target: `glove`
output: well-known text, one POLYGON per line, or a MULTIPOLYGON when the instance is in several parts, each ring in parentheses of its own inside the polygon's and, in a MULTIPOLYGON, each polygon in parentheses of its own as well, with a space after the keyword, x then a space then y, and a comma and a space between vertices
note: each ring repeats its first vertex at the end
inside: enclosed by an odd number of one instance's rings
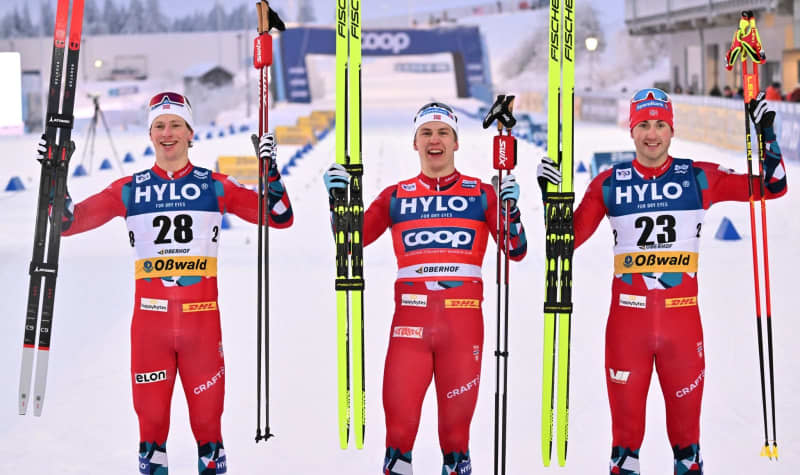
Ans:
POLYGON ((550 183, 556 185, 560 184, 562 180, 561 173, 556 163, 547 156, 544 156, 537 168, 537 181, 541 190, 543 201, 547 190, 547 184, 550 183))
POLYGON ((774 109, 765 98, 765 92, 761 91, 756 98, 750 100, 748 104, 748 112, 750 117, 759 129, 772 128, 776 113, 774 109))
POLYGON ((36 159, 41 160, 46 159, 47 155, 47 147, 48 149, 46 135, 43 133, 38 143, 37 154, 36 159))
POLYGON ((270 180, 277 179, 277 150, 278 146, 274 134, 270 133, 264 133, 260 138, 258 148, 259 159, 267 161, 268 165, 268 172, 270 180))
POLYGON ((502 180, 500 187, 500 192, 499 194, 500 198, 503 202, 508 204, 510 210, 514 209, 519 198, 520 192, 520 188, 513 174, 507 174, 502 180))
POLYGON ((324 174, 324 182, 330 198, 333 199, 335 190, 345 190, 348 186, 350 182, 350 175, 342 165, 337 163, 333 163, 324 174))
MULTIPOLYGON (((67 191, 65 196, 64 207, 62 214, 62 221, 61 228, 62 232, 68 230, 74 219, 74 203, 68 191, 67 191)), ((51 224, 53 221, 53 208, 55 191, 52 185, 49 199, 48 214, 51 224)))

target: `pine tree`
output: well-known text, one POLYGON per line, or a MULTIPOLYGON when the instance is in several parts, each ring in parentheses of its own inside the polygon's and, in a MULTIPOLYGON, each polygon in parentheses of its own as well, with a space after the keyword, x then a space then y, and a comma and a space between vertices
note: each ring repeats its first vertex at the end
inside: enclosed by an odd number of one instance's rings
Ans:
POLYGON ((128 9, 123 25, 119 32, 123 34, 131 34, 140 33, 146 31, 147 25, 150 15, 147 15, 148 19, 145 18, 145 10, 141 0, 131 0, 128 9))
POLYGON ((124 10, 117 6, 114 0, 105 0, 103 11, 103 18, 107 26, 109 33, 116 34, 120 32, 125 22, 125 14, 124 10))
POLYGON ((92 35, 97 35, 108 34, 109 30, 106 22, 104 18, 102 18, 100 9, 97 5, 96 0, 85 0, 84 9, 84 18, 83 29, 85 34, 92 35))
POLYGON ((144 23, 145 28, 144 32, 167 32, 169 29, 169 24, 166 16, 162 13, 159 0, 147 0, 147 9, 149 20, 144 23))
POLYGON ((42 32, 43 36, 48 37, 53 35, 54 29, 55 18, 55 14, 53 10, 51 2, 41 2, 40 5, 40 26, 39 30, 42 32))

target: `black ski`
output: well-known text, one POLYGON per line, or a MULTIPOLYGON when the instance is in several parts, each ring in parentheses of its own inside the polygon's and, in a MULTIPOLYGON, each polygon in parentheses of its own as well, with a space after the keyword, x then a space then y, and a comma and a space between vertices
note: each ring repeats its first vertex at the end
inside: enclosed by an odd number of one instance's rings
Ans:
POLYGON ((48 102, 44 136, 47 144, 46 155, 40 158, 41 171, 34 236, 33 254, 29 270, 30 278, 19 391, 19 415, 26 413, 33 374, 33 360, 36 353, 36 368, 33 393, 34 415, 41 416, 45 390, 50 348, 55 291, 63 214, 67 189, 66 185, 69 161, 74 150, 71 135, 82 27, 84 0, 73 0, 66 67, 64 69, 64 55, 70 0, 58 0, 54 33, 54 42, 48 102), (48 211, 52 201, 52 214, 48 211), (62 104, 62 83, 64 87, 62 104), (36 340, 38 327, 38 347, 36 340))

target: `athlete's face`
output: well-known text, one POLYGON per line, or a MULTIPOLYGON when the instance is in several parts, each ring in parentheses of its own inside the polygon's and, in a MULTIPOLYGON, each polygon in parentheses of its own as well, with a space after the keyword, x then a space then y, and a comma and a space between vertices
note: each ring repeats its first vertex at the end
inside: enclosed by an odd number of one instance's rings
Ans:
POLYGON ((631 131, 636 150, 636 159, 643 165, 649 167, 657 167, 663 164, 667 159, 669 146, 674 133, 671 127, 667 122, 660 120, 646 120, 635 125, 631 131))
POLYGON ((177 115, 171 114, 165 114, 156 118, 153 122, 150 129, 150 138, 155 150, 157 164, 162 168, 169 171, 175 171, 181 169, 188 161, 188 154, 189 142, 193 136, 193 132, 188 126, 184 119, 177 115))
POLYGON ((454 158, 454 153, 458 148, 458 143, 454 130, 444 122, 432 121, 421 126, 417 131, 414 138, 414 149, 419 153, 422 171, 425 175, 433 178, 447 176, 455 171, 454 158))

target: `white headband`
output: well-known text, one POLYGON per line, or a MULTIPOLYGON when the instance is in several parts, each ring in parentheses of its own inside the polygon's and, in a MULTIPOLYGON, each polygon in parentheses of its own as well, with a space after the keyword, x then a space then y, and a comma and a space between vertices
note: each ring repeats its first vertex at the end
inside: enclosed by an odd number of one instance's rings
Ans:
POLYGON ((184 119, 189 127, 193 130, 193 116, 191 106, 188 100, 183 96, 179 96, 184 99, 180 101, 171 100, 169 96, 178 94, 172 93, 163 93, 155 95, 151 102, 152 105, 153 100, 157 100, 158 96, 162 96, 159 102, 149 107, 148 118, 149 127, 152 127, 153 122, 161 115, 171 114, 176 115, 184 119))
POLYGON ((448 106, 435 103, 432 103, 422 108, 414 117, 414 135, 416 135, 417 130, 423 125, 430 122, 439 121, 449 125, 457 135, 458 131, 457 118, 454 112, 448 106))

